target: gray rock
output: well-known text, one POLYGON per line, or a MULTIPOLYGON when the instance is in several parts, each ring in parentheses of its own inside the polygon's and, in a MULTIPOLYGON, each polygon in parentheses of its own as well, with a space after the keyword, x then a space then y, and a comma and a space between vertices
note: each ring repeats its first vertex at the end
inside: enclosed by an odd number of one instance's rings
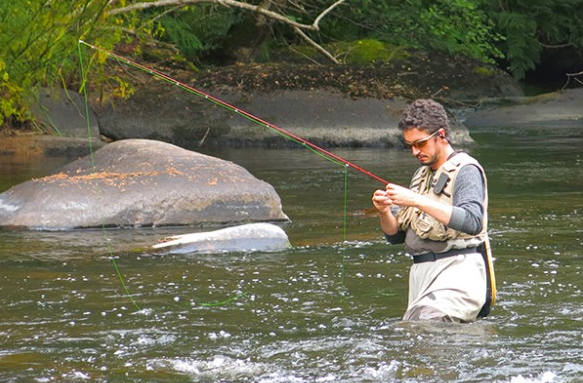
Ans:
MULTIPOLYGON (((220 94, 219 98, 234 103, 258 117, 301 138, 318 145, 335 147, 340 146, 388 147, 395 146, 401 135, 397 128, 398 121, 407 103, 404 99, 389 100, 365 98, 351 98, 336 92, 317 90, 309 91, 289 90, 263 94, 259 93, 236 99, 233 94, 220 94)), ((256 124, 245 118, 232 118, 226 122, 230 130, 220 138, 235 143, 239 140, 272 142, 279 137, 277 132, 265 126, 256 124)))
MULTIPOLYGON (((265 93, 244 93, 231 89, 227 92, 213 92, 216 98, 243 111, 316 145, 328 147, 401 147, 401 133, 396 126, 408 102, 404 99, 351 98, 336 91, 320 90, 288 90, 265 93)), ((190 148, 195 148, 201 145, 218 146, 266 146, 277 147, 298 145, 277 131, 209 101, 172 87, 160 88, 155 96, 147 92, 119 102, 116 106, 96 107, 102 133, 112 139, 135 138, 153 138, 190 148)), ((454 144, 465 144, 473 142, 466 127, 453 120, 451 137, 454 144)))
POLYGON ((119 141, 105 146, 94 153, 63 167, 59 173, 17 185, 0 195, 0 227, 51 230, 64 230, 77 228, 157 226, 218 224, 289 220, 282 210, 280 198, 271 185, 257 179, 243 168, 233 163, 180 148, 170 144, 149 140, 136 139, 119 141))
POLYGON ((520 97, 485 100, 481 108, 468 116, 464 122, 467 127, 545 127, 583 127, 583 88, 577 88, 530 97, 520 97))
POLYGON ((211 231, 177 235, 162 239, 158 244, 151 246, 157 253, 168 254, 193 254, 237 252, 252 252, 256 251, 269 252, 285 250, 291 246, 288 238, 284 230, 279 226, 269 223, 252 223, 211 231))
POLYGON ((57 136, 81 138, 87 139, 94 138, 99 138, 100 133, 97 118, 89 108, 89 127, 86 118, 86 111, 85 102, 83 96, 76 92, 71 90, 66 90, 59 88, 41 88, 37 98, 29 101, 31 113, 35 120, 43 126, 50 133, 57 136))

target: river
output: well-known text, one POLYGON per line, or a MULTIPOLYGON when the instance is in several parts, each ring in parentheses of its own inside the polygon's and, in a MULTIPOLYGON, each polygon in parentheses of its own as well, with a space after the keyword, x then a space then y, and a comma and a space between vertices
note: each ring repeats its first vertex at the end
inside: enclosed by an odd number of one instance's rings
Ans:
MULTIPOLYGON (((239 164, 274 186, 292 223, 284 227, 294 247, 286 252, 179 256, 155 256, 141 250, 161 237, 187 229, 154 229, 63 232, 0 232, 0 382, 398 382, 583 382, 583 131, 568 129, 496 129, 471 131, 476 144, 465 149, 481 161, 489 177, 491 234, 498 285, 498 301, 489 318, 467 325, 401 322, 406 303, 408 269, 411 263, 400 246, 386 245, 374 217, 366 215, 371 193, 381 184, 363 174, 335 165, 306 150, 228 149, 207 152, 239 164)), ((417 163, 407 151, 391 149, 337 149, 335 153, 384 178, 406 185, 417 163)), ((0 192, 27 179, 44 175, 70 159, 21 164, 0 158, 0 192)))

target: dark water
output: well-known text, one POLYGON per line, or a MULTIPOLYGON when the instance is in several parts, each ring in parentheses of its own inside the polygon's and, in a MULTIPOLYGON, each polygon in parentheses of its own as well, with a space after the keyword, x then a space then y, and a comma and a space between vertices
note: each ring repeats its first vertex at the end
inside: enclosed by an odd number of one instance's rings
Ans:
MULTIPOLYGON (((0 232, 0 381, 5 382, 536 382, 583 382, 583 169, 583 132, 568 130, 499 130, 472 132, 477 144, 467 149, 482 162, 489 175, 491 228, 499 291, 498 302, 490 317, 470 325, 415 324, 399 321, 406 305, 408 267, 411 263, 399 247, 385 245, 375 219, 362 213, 370 204, 370 194, 381 184, 365 176, 330 163, 305 150, 234 149, 211 153, 242 165, 275 187, 292 222, 285 228, 294 247, 287 252, 160 257, 132 251, 169 234, 167 229, 93 231, 68 233, 0 232)), ((361 149, 333 151, 388 180, 406 184, 417 164, 406 151, 361 149)), ((18 182, 53 171, 55 164, 10 164, 0 158, 0 191, 18 182)))

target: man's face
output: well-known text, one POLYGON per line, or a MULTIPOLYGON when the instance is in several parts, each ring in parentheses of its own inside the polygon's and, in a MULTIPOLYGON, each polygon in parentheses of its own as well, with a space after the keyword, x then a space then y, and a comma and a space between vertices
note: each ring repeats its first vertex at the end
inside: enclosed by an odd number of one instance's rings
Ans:
POLYGON ((425 130, 421 130, 416 128, 404 130, 403 135, 405 143, 410 149, 413 155, 419 160, 422 165, 431 166, 437 163, 439 158, 439 147, 437 142, 440 137, 441 129, 433 133, 430 133, 425 130))

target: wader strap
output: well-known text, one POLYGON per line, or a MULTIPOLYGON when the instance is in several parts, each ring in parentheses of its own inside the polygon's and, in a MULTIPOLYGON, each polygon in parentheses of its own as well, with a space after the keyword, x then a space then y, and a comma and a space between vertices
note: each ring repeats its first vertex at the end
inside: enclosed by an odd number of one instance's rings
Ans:
POLYGON ((415 264, 420 263, 436 261, 437 260, 454 256, 462 254, 474 253, 481 252, 475 248, 467 248, 465 249, 454 249, 446 252, 440 253, 429 252, 413 256, 413 260, 415 264))
POLYGON ((480 245, 479 244, 478 249, 481 254, 485 264, 487 280, 486 299, 485 303, 478 314, 478 318, 484 318, 489 314, 494 303, 496 298, 496 291, 493 266, 485 244, 484 243, 480 245))

